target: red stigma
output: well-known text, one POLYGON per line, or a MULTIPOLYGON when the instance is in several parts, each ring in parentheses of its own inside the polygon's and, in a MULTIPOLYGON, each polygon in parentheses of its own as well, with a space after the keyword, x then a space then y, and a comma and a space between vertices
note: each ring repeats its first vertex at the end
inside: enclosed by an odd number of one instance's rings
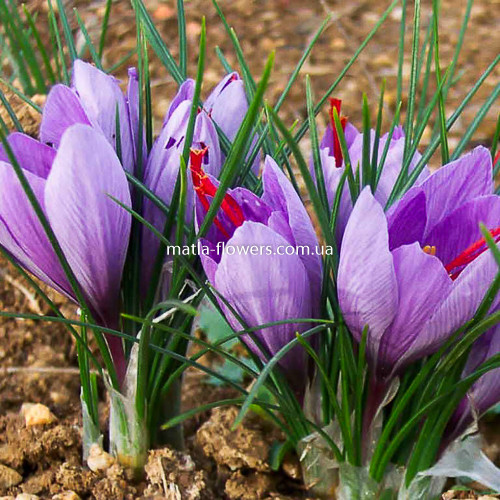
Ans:
MULTIPOLYGON (((447 265, 444 267, 453 281, 458 277, 468 264, 472 262, 489 248, 485 238, 483 237, 471 245, 465 250, 460 255, 447 265)), ((489 231, 495 242, 500 241, 500 227, 498 227, 489 231)))
POLYGON ((337 111, 343 131, 345 131, 347 121, 347 117, 341 115, 341 106, 342 100, 334 98, 329 98, 330 106, 329 113, 332 127, 334 144, 333 145, 333 153, 335 160, 335 164, 337 168, 341 167, 343 162, 343 156, 339 137, 335 126, 334 113, 334 109, 337 111))
MULTIPOLYGON (((205 211, 208 212, 210 205, 209 196, 213 198, 217 192, 217 188, 204 171, 202 167, 202 161, 208 150, 206 146, 203 150, 197 150, 191 149, 190 156, 191 163, 190 168, 192 173, 193 185, 196 193, 205 211)), ((221 204, 221 209, 235 227, 241 226, 245 220, 241 208, 236 201, 230 194, 226 193, 221 204)), ((228 239, 230 236, 217 217, 214 217, 214 223, 221 233, 228 239)))

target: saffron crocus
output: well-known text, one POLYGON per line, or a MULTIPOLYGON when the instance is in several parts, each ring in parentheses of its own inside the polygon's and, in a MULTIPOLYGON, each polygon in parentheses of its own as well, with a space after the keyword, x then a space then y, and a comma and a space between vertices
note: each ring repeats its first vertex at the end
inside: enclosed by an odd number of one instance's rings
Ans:
MULTIPOLYGON (((232 72, 225 77, 212 91, 204 103, 204 109, 231 142, 234 140, 248 109, 248 104, 243 81, 236 72, 232 72)), ((259 174, 259 168, 261 157, 260 151, 252 165, 252 169, 255 174, 259 174)), ((256 136, 252 143, 252 150, 257 141, 256 136)))
MULTIPOLYGON (((189 79, 183 83, 168 109, 162 129, 151 150, 144 174, 144 183, 153 193, 167 204, 171 202, 180 168, 180 158, 183 152, 194 90, 194 81, 189 79)), ((222 163, 219 142, 216 129, 208 116, 200 111, 196 119, 192 144, 192 148, 206 149, 206 153, 203 159, 204 167, 211 175, 218 176, 222 163)), ((142 281, 144 291, 149 284, 159 246, 159 239, 145 227, 143 234, 142 250, 143 254, 142 281)), ((158 231, 163 232, 166 220, 165 214, 149 200, 144 199, 144 216, 158 231)), ((193 188, 189 175, 186 204, 186 222, 191 223, 193 215, 193 188)))
MULTIPOLYGON (((362 182, 363 136, 348 120, 346 116, 340 116, 341 108, 341 101, 337 99, 330 99, 330 116, 331 122, 328 126, 320 145, 320 154, 321 162, 329 204, 332 208, 340 181, 345 171, 345 164, 338 135, 334 124, 333 113, 335 109, 339 115, 344 134, 352 168, 354 175, 359 168, 360 178, 362 182)), ((390 195, 403 165, 403 160, 405 137, 403 127, 396 127, 391 138, 381 174, 374 195, 376 200, 384 207, 390 195)), ((336 236, 340 243, 353 206, 347 182, 343 186, 337 222, 336 236)), ((386 134, 380 137, 376 161, 380 162, 390 134, 386 134)), ((416 151, 407 171, 412 172, 422 156, 416 151)), ((373 154, 375 142, 375 130, 370 130, 370 161, 373 154)), ((430 174, 426 166, 415 183, 418 185, 430 174)))
POLYGON ((498 271, 498 267, 480 231, 479 224, 484 223, 496 240, 500 239, 500 197, 493 195, 492 168, 491 156, 486 148, 479 147, 460 159, 444 166, 425 180, 422 184, 411 189, 385 215, 382 207, 366 187, 360 194, 346 228, 341 248, 338 275, 338 298, 345 320, 355 338, 359 341, 364 327, 368 325, 367 355, 373 368, 379 376, 388 377, 398 372, 404 365, 433 353, 450 335, 472 317, 498 271))
MULTIPOLYGON (((318 242, 312 224, 300 199, 287 179, 273 160, 267 156, 263 172, 263 194, 261 198, 243 188, 236 188, 227 192, 217 216, 202 244, 212 250, 209 255, 201 255, 202 264, 210 282, 238 314, 247 326, 254 327, 267 323, 297 318, 315 318, 319 313, 322 273, 321 259, 317 252, 318 242), (309 251, 285 254, 287 247, 307 246, 309 251)), ((294 323, 278 325, 259 330, 255 334, 266 353, 247 335, 242 338, 252 351, 265 361, 267 355, 273 355, 295 337, 295 333, 307 330, 312 325, 305 323, 294 323)), ((201 170, 203 152, 194 152, 192 156, 191 165, 197 198, 196 217, 198 224, 202 222, 217 188, 218 182, 201 170)), ((306 354, 302 348, 296 347, 282 360, 280 366, 300 398, 307 379, 306 354)), ((233 328, 237 331, 242 329, 242 325, 221 300, 220 304, 233 328)))
MULTIPOLYGON (((128 245, 131 222, 130 215, 107 195, 112 196, 129 206, 131 202, 128 184, 122 167, 114 151, 102 133, 86 125, 77 124, 69 127, 63 134, 56 150, 23 134, 13 133, 8 138, 9 144, 49 222, 95 320, 101 325, 112 328, 119 328, 119 301, 121 277, 128 245)), ((4 150, 0 148, 0 245, 24 267, 38 278, 76 302, 76 297, 51 244, 4 150)), ((121 339, 109 335, 108 342, 119 378, 124 375, 125 361, 121 339)))
MULTIPOLYGON (((76 59, 73 66, 71 87, 61 84, 57 84, 50 90, 44 107, 40 129, 40 141, 58 149, 64 131, 70 126, 77 123, 89 125, 102 132, 114 149, 120 152, 123 167, 129 172, 133 172, 137 154, 137 146, 139 138, 139 123, 138 82, 136 70, 132 67, 129 71, 129 83, 126 97, 120 88, 118 80, 88 63, 76 59)), ((146 153, 144 138, 141 146, 144 161, 146 153)))

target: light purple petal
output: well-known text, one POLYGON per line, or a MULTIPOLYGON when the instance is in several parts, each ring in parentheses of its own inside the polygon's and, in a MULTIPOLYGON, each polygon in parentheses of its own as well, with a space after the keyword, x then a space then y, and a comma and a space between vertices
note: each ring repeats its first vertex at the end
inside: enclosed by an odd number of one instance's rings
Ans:
MULTIPOLYGON (((473 421, 475 415, 481 415, 494 405, 500 402, 500 368, 496 368, 488 372, 479 379, 472 387, 468 394, 460 403, 449 422, 445 434, 445 438, 447 443, 451 442, 465 432, 467 428, 473 421)), ((500 352, 500 326, 496 326, 481 336, 474 344, 469 355, 463 374, 464 377, 470 374, 478 368, 486 360, 500 352)))
POLYGON ((398 285, 392 256, 389 250, 387 224, 383 210, 370 192, 370 188, 366 187, 359 196, 346 228, 341 249, 337 281, 339 303, 345 320, 356 340, 360 341, 364 327, 368 325, 369 331, 367 351, 375 364, 381 338, 394 319, 398 309, 398 285))
POLYGON ((68 127, 74 124, 78 123, 90 125, 91 121, 83 107, 78 96, 74 90, 62 84, 56 84, 50 91, 44 106, 40 128, 40 138, 41 142, 50 146, 58 147, 63 134, 68 127))
MULTIPOLYGON (((470 264, 465 269, 453 283, 453 287, 450 293, 443 301, 435 312, 429 319, 419 335, 414 347, 422 352, 433 352, 440 346, 445 339, 472 318, 496 275, 499 270, 491 251, 486 251, 470 264)), ((404 358, 406 363, 414 358, 409 355, 409 359, 404 358)))
MULTIPOLYGON (((345 171, 345 166, 338 168, 335 165, 335 158, 329 154, 327 149, 321 149, 320 154, 328 200, 330 209, 332 209, 335 201, 336 194, 340 184, 341 179, 345 171)), ((335 233, 337 244, 341 244, 346 225, 353 208, 352 200, 347 181, 345 181, 343 186, 337 218, 336 225, 336 233, 335 233)))
POLYGON ((319 298, 321 293, 322 273, 321 257, 317 251, 319 243, 310 218, 301 200, 290 182, 272 158, 268 156, 265 161, 263 176, 264 193, 261 200, 275 211, 282 212, 287 219, 295 241, 295 246, 305 246, 309 248, 309 252, 302 252, 299 256, 304 264, 308 274, 312 289, 313 304, 319 304, 319 298))
POLYGON ((171 118, 163 127, 150 152, 144 175, 144 184, 155 193, 158 186, 160 177, 166 169, 171 177, 169 184, 177 178, 179 165, 179 156, 182 152, 182 146, 189 118, 189 114, 191 105, 189 101, 183 101, 176 109, 171 118), (177 169, 167 169, 167 164, 172 156, 176 158, 177 169))
POLYGON ((492 165, 491 153, 481 145, 459 159, 444 166, 427 178, 421 185, 426 195, 427 205, 427 218, 426 235, 449 213, 464 203, 477 197, 493 194, 492 165))
POLYGON ((193 139, 192 148, 198 149, 208 148, 207 152, 203 158, 203 168, 206 173, 218 178, 222 165, 222 160, 219 142, 217 132, 211 120, 203 113, 199 113, 196 118, 195 126, 193 134, 193 139))
MULTIPOLYGON (((66 279, 64 272, 40 222, 25 193, 12 166, 4 162, 0 162, 0 185, 2 189, 2 196, 0 196, 0 244, 8 251, 27 269, 33 274, 60 292, 70 296, 70 287, 66 279)), ((46 181, 26 170, 24 173, 43 210, 44 202, 43 195, 46 181)))
POLYGON ((400 246, 410 244, 414 242, 422 242, 426 223, 426 200, 424 192, 419 188, 413 188, 402 200, 391 207, 387 214, 389 233, 389 248, 392 250, 400 246))
MULTIPOLYGON (((500 368, 497 368, 485 374, 473 385, 471 393, 471 403, 475 405, 476 413, 481 415, 494 405, 500 402, 500 368)), ((464 376, 469 375, 479 367, 483 362, 500 353, 500 326, 497 326, 481 336, 474 344, 471 351, 466 365, 464 369, 464 376)))
POLYGON ((185 101, 189 101, 191 106, 194 93, 195 82, 191 79, 188 79, 182 83, 176 95, 170 104, 169 108, 165 117, 163 125, 165 125, 171 118, 173 114, 181 103, 185 101))
POLYGON ((125 97, 116 79, 93 66, 80 60, 75 60, 73 70, 73 86, 78 95, 86 113, 93 125, 99 127, 111 145, 117 150, 117 125, 116 120, 118 112, 120 129, 121 155, 123 167, 129 172, 133 172, 135 164, 133 142, 128 111, 125 97))
POLYGON ((489 229, 494 229, 500 226, 500 197, 493 195, 476 198, 462 205, 452 212, 433 228, 426 237, 424 244, 431 245, 436 247, 436 256, 440 258, 445 266, 450 263, 471 245, 483 237, 478 224, 482 223, 489 229))
MULTIPOLYGON (((403 133, 400 137, 392 139, 377 187, 375 198, 384 206, 385 206, 403 167, 404 145, 405 141, 403 133)), ((412 158, 407 172, 411 173, 422 157, 417 150, 412 158)), ((378 161, 380 162, 385 147, 387 142, 387 137, 385 136, 380 139, 378 154, 378 161)), ((416 181, 415 186, 420 185, 429 175, 429 170, 425 166, 416 181)), ((371 151, 373 152, 374 142, 374 131, 372 137, 372 147, 371 151)))
MULTIPOLYGON (((128 68, 128 74, 129 78, 127 90, 127 101, 133 145, 134 162, 137 163, 137 153, 139 149, 140 130, 139 111, 140 107, 139 96, 139 80, 136 68, 128 68)), ((146 165, 147 159, 147 154, 146 133, 143 125, 142 136, 142 156, 141 160, 143 165, 146 165)))
MULTIPOLYGON (((238 249, 246 248, 250 245, 268 246, 274 251, 279 246, 287 244, 286 240, 264 225, 252 222, 246 222, 237 229, 228 244, 236 250, 234 255, 223 255, 215 274, 215 287, 232 306, 249 326, 254 327, 270 322, 298 318, 310 318, 312 312, 308 276, 300 259, 295 255, 284 256, 276 255, 239 255, 238 249)), ((303 331, 309 327, 307 324, 287 324, 270 327, 256 332, 258 337, 272 355, 294 338, 296 331, 303 331)), ((305 366, 306 355, 304 350, 299 347, 290 352, 281 364, 294 385, 305 382, 307 376, 305 366)), ((237 319, 228 312, 226 307, 228 319, 237 331, 242 328, 237 319)), ((255 352, 262 357, 257 347, 246 336, 246 340, 255 352)))
POLYGON ((399 247, 392 252, 398 287, 399 303, 397 312, 392 323, 383 336, 380 347, 378 364, 387 368, 386 375, 396 366, 401 367, 398 361, 404 356, 411 356, 413 360, 431 353, 419 350, 420 332, 425 324, 440 304, 449 294, 453 287, 453 283, 438 258, 424 253, 418 243, 399 247))
MULTIPOLYGON (((246 114, 248 107, 248 101, 246 96, 244 83, 235 71, 225 77, 212 91, 204 103, 204 109, 225 135, 231 143, 233 142, 246 114)), ((260 151, 253 162, 252 169, 257 176, 259 170, 261 155, 260 151)), ((256 135, 252 140, 250 151, 252 151, 257 142, 256 135)))
MULTIPOLYGON (((56 150, 38 141, 27 135, 16 132, 8 135, 8 142, 20 167, 30 172, 35 175, 44 179, 48 176, 54 159, 56 154, 56 150)), ((3 146, 0 144, 0 161, 4 161, 10 164, 10 160, 3 146)))
POLYGON ((129 187, 120 163, 113 149, 102 135, 91 127, 80 125, 73 125, 63 136, 59 150, 46 184, 45 195, 45 202, 48 218, 65 255, 89 303, 98 319, 106 325, 117 326, 119 310, 119 289, 128 245, 131 222, 131 216, 113 200, 108 196, 112 196, 127 205, 131 205, 129 187))
MULTIPOLYGON (((328 153, 328 155, 333 157, 334 140, 332 124, 328 124, 327 128, 320 144, 320 150, 325 149, 328 153)), ((347 148, 349 149, 360 134, 356 127, 348 121, 346 124, 344 131, 344 134, 346 141, 347 148)))
POLYGON ((204 108, 215 122, 221 129, 230 141, 233 141, 248 109, 248 104, 245 92, 244 82, 238 78, 236 73, 229 75, 215 88, 207 99, 204 104, 204 108))

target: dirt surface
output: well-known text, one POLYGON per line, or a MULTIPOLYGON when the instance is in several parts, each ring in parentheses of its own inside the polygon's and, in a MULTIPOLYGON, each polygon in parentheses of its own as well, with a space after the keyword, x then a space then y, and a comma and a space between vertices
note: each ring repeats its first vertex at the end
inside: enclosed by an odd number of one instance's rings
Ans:
MULTIPOLYGON (((165 449, 152 451, 146 471, 146 481, 137 484, 129 480, 123 470, 116 464, 100 475, 82 467, 79 392, 79 384, 74 343, 64 327, 35 321, 3 318, 0 322, 0 495, 26 495, 63 500, 82 498, 111 499, 133 498, 204 499, 305 498, 294 458, 287 459, 283 472, 270 472, 264 457, 275 435, 262 421, 251 420, 233 434, 227 431, 236 411, 231 408, 203 414, 185 423, 188 447, 185 454, 165 449), (22 403, 43 403, 58 419, 50 424, 28 427, 20 411, 22 403)), ((310 73, 316 96, 322 95, 375 23, 388 2, 357 0, 350 2, 279 0, 273 2, 262 0, 221 0, 220 4, 239 37, 253 74, 258 75, 269 52, 276 49, 276 63, 267 98, 275 102, 306 45, 327 14, 332 14, 332 21, 317 45, 281 111, 288 124, 305 117, 304 74, 310 73)), ((375 105, 382 78, 387 80, 385 109, 387 121, 394 113, 398 30, 401 10, 397 7, 334 94, 343 99, 344 111, 357 126, 361 125, 360 103, 363 91, 375 105)), ((500 46, 500 0, 480 0, 475 3, 458 68, 463 74, 457 85, 451 90, 448 111, 453 110, 496 55, 500 46)), ((231 66, 238 67, 231 44, 209 0, 186 0, 187 30, 189 45, 189 74, 194 76, 201 16, 207 16, 208 47, 204 86, 205 93, 222 78, 223 70, 212 50, 219 45, 231 66)), ((2 259, 0 263, 0 310, 48 314, 46 307, 28 288, 22 277, 2 259)), ((127 1, 119 0, 113 6, 103 66, 115 64, 135 46, 134 15, 127 1)), ((443 66, 450 62, 458 35, 465 1, 443 0, 441 26, 441 59, 443 66)), ((177 25, 174 1, 147 0, 146 4, 173 55, 177 56, 177 25)), ((183 396, 185 408, 229 396, 227 390, 208 385, 202 375, 190 370, 186 376, 183 396)), ((155 119, 159 125, 177 86, 153 56, 151 67, 155 119)), ((456 144, 499 79, 498 67, 452 130, 450 145, 456 144)), ((103 2, 77 1, 76 5, 92 36, 96 33, 104 11, 103 2)), ((473 137, 475 143, 491 144, 499 106, 494 106, 473 137)), ((492 458, 497 458, 500 441, 496 425, 491 423, 487 429, 492 458)), ((43 0, 30 0, 26 5, 43 16, 47 7, 43 0)), ((37 117, 28 114, 22 118, 30 133, 36 134, 37 117)), ((70 317, 76 314, 76 306, 59 301, 70 317)), ((430 1, 423 1, 423 24, 426 28, 430 1)), ((445 498, 473 498, 468 492, 454 492, 445 498)), ((135 64, 133 58, 116 72, 125 79, 127 64, 135 64)), ((410 60, 406 59, 404 82, 408 83, 410 60)), ((321 128, 327 123, 325 112, 319 120, 321 128)), ((36 97, 36 103, 41 104, 44 97, 36 97)))

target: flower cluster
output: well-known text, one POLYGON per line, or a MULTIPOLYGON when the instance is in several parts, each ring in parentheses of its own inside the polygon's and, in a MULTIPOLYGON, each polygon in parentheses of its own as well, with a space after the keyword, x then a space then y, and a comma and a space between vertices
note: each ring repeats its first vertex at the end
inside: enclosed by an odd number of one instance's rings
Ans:
MULTIPOLYGON (((275 363, 277 380, 287 381, 289 393, 273 386, 273 409, 283 405, 300 415, 300 425, 283 413, 291 429, 292 446, 316 432, 327 438, 338 462, 345 459, 363 467, 386 451, 371 449, 379 436, 392 435, 398 418, 389 416, 411 399, 393 391, 411 389, 411 375, 425 369, 441 348, 443 360, 481 319, 475 316, 499 274, 495 245, 500 241, 500 198, 495 192, 491 153, 481 146, 431 173, 417 151, 408 157, 408 142, 402 126, 379 138, 375 130, 360 132, 342 115, 343 138, 334 124, 341 105, 338 99, 330 99, 330 122, 318 150, 327 197, 324 218, 329 221, 339 255, 323 257, 317 250, 323 240, 293 184, 280 167, 282 148, 274 156, 255 154, 250 176, 259 182, 227 187, 222 181, 228 149, 222 144, 235 142, 249 108, 244 84, 236 72, 228 74, 211 92, 203 103, 195 102, 195 81, 186 79, 171 102, 158 135, 148 149, 139 96, 141 83, 136 70, 130 69, 126 94, 117 80, 86 62, 75 60, 70 87, 59 83, 50 90, 43 112, 39 141, 20 133, 10 134, 0 152, 0 245, 7 254, 30 273, 81 306, 97 326, 107 329, 106 339, 118 382, 114 389, 129 395, 128 379, 142 369, 145 360, 113 333, 132 334, 124 327, 125 319, 141 313, 147 326, 152 313, 169 309, 165 301, 190 302, 185 289, 170 297, 171 256, 162 257, 159 233, 187 240, 195 234, 209 252, 181 262, 207 290, 216 291, 213 306, 219 310, 267 376, 266 365, 275 363), (222 242, 225 248, 252 246, 309 248, 311 252, 258 254, 217 250, 222 242), (182 157, 189 152, 189 172, 185 179, 184 220, 177 218, 179 207, 172 202, 182 172, 182 157), (393 202, 393 190, 399 178, 414 173, 415 183, 393 202), (198 235, 220 190, 224 194, 205 235, 198 235), (362 172, 368 143, 375 183, 362 172), (124 304, 132 285, 138 300, 129 311, 124 304), (155 301, 152 312, 144 309, 153 282, 155 301), (156 277, 158 258, 166 276, 156 277), (346 185, 346 169, 351 169, 353 183, 346 185), (136 228, 133 215, 148 224, 136 228), (138 267, 138 281, 128 279, 138 267), (191 121, 192 141, 186 144, 191 121), (352 436, 350 422, 360 434, 352 436)), ((500 367, 478 376, 460 393, 458 387, 500 351, 500 328, 491 324, 460 355, 447 382, 457 402, 441 425, 434 459, 469 428, 476 418, 500 400, 500 367)), ((240 160, 242 166, 252 153, 262 129, 255 124, 240 160)), ((399 464, 409 462, 408 470, 416 469, 408 449, 395 443, 399 464)), ((169 351, 165 351, 150 364, 163 377, 169 351)), ((500 298, 492 294, 487 306, 489 316, 499 311, 500 298)), ((162 384, 150 383, 147 397, 168 392, 162 384)), ((168 323, 169 333, 192 323, 184 320, 168 323)), ((156 401, 145 418, 160 420, 156 401)), ((149 330, 141 327, 132 332, 142 343, 149 330)), ((379 460, 369 472, 378 481, 379 460)), ((163 332, 155 329, 151 339, 162 339, 163 332)), ((162 345, 179 346, 180 339, 162 345)), ((148 381, 149 373, 136 379, 148 381)))

